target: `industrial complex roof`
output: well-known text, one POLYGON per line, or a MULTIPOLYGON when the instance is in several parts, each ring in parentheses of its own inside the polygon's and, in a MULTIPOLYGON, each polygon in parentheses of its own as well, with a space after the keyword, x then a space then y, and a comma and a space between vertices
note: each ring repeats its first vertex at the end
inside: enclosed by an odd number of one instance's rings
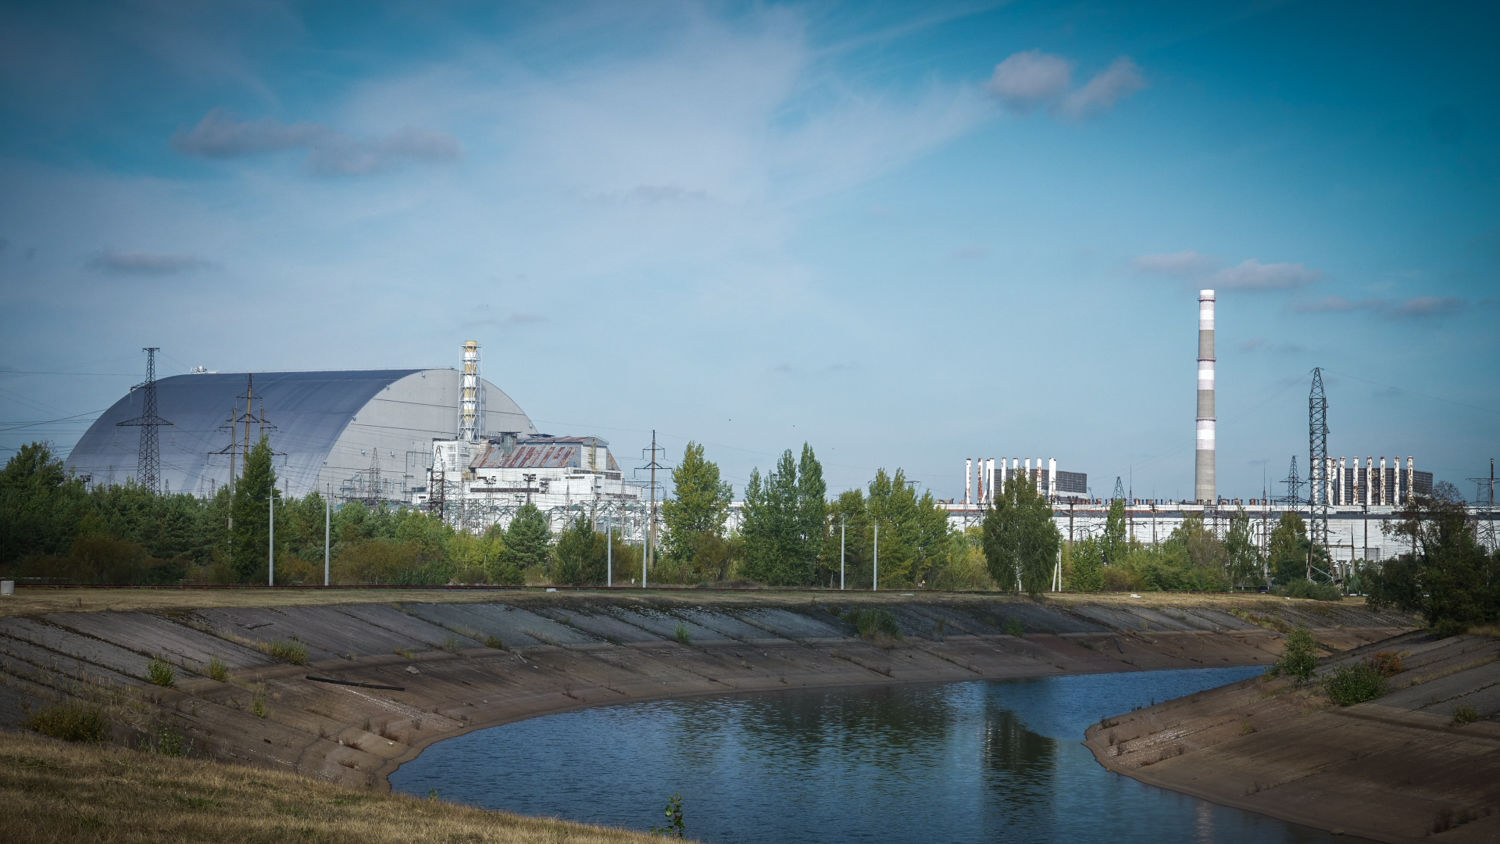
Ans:
POLYGON ((607 450, 608 442, 596 437, 540 437, 522 438, 513 444, 495 440, 470 464, 472 468, 594 468, 598 470, 619 471, 618 464, 607 450), (596 449, 604 451, 608 465, 600 467, 590 466, 585 456, 586 450, 597 454, 596 449))

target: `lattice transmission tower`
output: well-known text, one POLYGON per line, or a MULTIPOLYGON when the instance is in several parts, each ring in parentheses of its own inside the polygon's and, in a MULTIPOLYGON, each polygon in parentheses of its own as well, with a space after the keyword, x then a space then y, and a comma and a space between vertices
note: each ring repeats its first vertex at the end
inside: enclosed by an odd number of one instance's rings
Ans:
POLYGON ((1126 494, 1121 476, 1117 476, 1115 482, 1111 501, 1118 500, 1123 500, 1126 498, 1126 494))
POLYGON ((160 347, 145 347, 148 356, 147 377, 144 382, 132 387, 132 392, 143 390, 143 411, 139 416, 119 422, 117 426, 140 427, 137 477, 137 483, 153 494, 161 494, 158 427, 173 425, 159 415, 154 370, 154 356, 160 347))
POLYGON ((1298 466, 1296 456, 1292 455, 1288 475, 1282 482, 1286 489, 1282 502, 1294 507, 1302 502, 1301 491, 1306 484, 1299 476, 1298 466))
MULTIPOLYGON (((1327 401, 1320 367, 1315 367, 1312 373, 1313 377, 1309 398, 1309 552, 1306 576, 1311 581, 1318 547, 1328 551, 1328 530, 1329 488, 1327 442, 1329 431, 1327 423, 1327 401)), ((1326 576, 1327 572, 1317 569, 1326 576)))

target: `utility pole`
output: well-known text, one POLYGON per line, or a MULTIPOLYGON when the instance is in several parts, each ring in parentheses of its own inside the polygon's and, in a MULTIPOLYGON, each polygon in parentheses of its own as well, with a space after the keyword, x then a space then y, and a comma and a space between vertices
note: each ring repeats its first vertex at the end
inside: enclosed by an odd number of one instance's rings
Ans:
POLYGON ((139 416, 119 422, 117 426, 140 427, 137 481, 143 488, 155 495, 161 494, 158 427, 172 424, 158 414, 154 359, 159 347, 143 347, 148 355, 147 379, 131 389, 143 389, 143 412, 139 416))
POLYGON ((845 523, 844 518, 841 514, 840 525, 840 534, 841 538, 840 551, 840 589, 842 592, 845 588, 845 523))
MULTIPOLYGON (((1307 579, 1312 580, 1316 550, 1320 546, 1328 550, 1329 469, 1328 465, 1327 442, 1329 431, 1327 420, 1327 401, 1320 367, 1315 367, 1312 372, 1312 383, 1309 396, 1309 524, 1309 548, 1306 572, 1307 579)), ((1330 562, 1333 555, 1329 552, 1330 562)))
POLYGON ((325 561, 324 584, 325 588, 330 585, 330 559, 331 537, 331 500, 325 498, 325 561))
POLYGON ((879 524, 877 520, 874 525, 874 540, 873 563, 874 578, 872 584, 872 591, 878 591, 878 553, 879 543, 878 539, 879 529, 879 524))
POLYGON ((643 470, 650 470, 650 491, 649 520, 646 533, 643 557, 642 588, 646 587, 647 571, 657 546, 657 528, 656 499, 657 487, 656 470, 670 468, 659 464, 659 453, 665 452, 657 446, 656 432, 653 428, 651 445, 647 465, 639 468, 643 470))
POLYGON ((274 486, 268 499, 269 504, 268 529, 268 586, 274 586, 274 567, 275 563, 274 550, 274 506, 275 492, 274 486))

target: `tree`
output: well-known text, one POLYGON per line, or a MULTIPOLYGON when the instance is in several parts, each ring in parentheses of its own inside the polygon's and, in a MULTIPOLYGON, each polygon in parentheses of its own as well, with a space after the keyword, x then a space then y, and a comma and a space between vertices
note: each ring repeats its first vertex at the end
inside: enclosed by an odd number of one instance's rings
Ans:
MULTIPOLYGON (((1109 533, 1107 528, 1105 534, 1100 537, 1086 537, 1080 541, 1072 543, 1068 549, 1064 567, 1065 587, 1072 591, 1095 592, 1102 590, 1104 583, 1104 575, 1102 569, 1106 556, 1105 548, 1109 546, 1109 533)), ((1123 565, 1124 559, 1119 557, 1114 561, 1117 566, 1123 565)))
POLYGON ((844 578, 847 585, 867 588, 871 581, 873 522, 862 491, 855 489, 842 492, 829 506, 829 532, 824 554, 824 567, 829 573, 828 585, 837 585, 841 561, 840 550, 842 536, 844 578))
POLYGON ((553 550, 554 563, 552 577, 553 582, 559 585, 578 586, 603 583, 606 576, 606 553, 605 536, 597 532, 592 522, 584 514, 580 514, 560 536, 553 550))
POLYGON ((506 531, 504 543, 505 547, 497 573, 497 582, 509 585, 520 585, 525 582, 525 570, 545 566, 548 560, 551 538, 549 518, 533 504, 529 502, 520 507, 506 531))
POLYGON ((1121 563, 1128 550, 1128 538, 1126 532, 1126 517, 1125 500, 1114 498, 1107 516, 1105 530, 1101 540, 1102 564, 1107 565, 1121 563))
POLYGON ((758 469, 753 470, 746 490, 741 530, 744 560, 741 570, 745 577, 771 585, 805 585, 814 582, 818 560, 824 549, 827 504, 823 497, 826 489, 821 468, 809 445, 804 444, 799 468, 789 448, 780 458, 775 472, 763 480, 758 469))
POLYGON ((31 556, 63 554, 72 546, 78 524, 87 508, 82 482, 68 477, 62 463, 45 443, 34 442, 22 446, 0 472, 0 565, 9 565, 31 556))
POLYGON ((236 580, 241 583, 254 582, 268 565, 270 498, 275 492, 275 476, 272 464, 272 452, 267 438, 263 435, 246 458, 243 472, 235 485, 232 508, 233 528, 230 534, 230 566, 236 580))
POLYGON ((721 480, 719 466, 705 458, 703 446, 691 441, 685 447, 682 460, 672 474, 676 497, 662 503, 662 517, 667 529, 667 555, 696 577, 708 574, 708 569, 722 569, 722 559, 697 561, 696 550, 720 548, 732 497, 732 486, 721 480), (708 541, 709 538, 721 540, 718 544, 708 541))
POLYGON ((872 520, 881 527, 879 541, 881 585, 896 587, 920 585, 947 554, 946 541, 950 531, 946 513, 933 499, 929 491, 918 497, 902 471, 898 468, 894 476, 889 476, 881 468, 869 485, 868 509, 872 520))
POLYGON ((1013 584, 1034 597, 1045 590, 1050 582, 1062 539, 1053 521, 1050 504, 1038 494, 1036 487, 1029 478, 1021 474, 1005 484, 986 513, 983 524, 985 554, 991 575, 1000 588, 1007 589, 1013 584))
POLYGON ((1444 635, 1458 633, 1470 627, 1500 621, 1500 562, 1478 543, 1462 497, 1451 484, 1439 483, 1430 495, 1415 495, 1402 510, 1402 518, 1390 532, 1411 538, 1413 551, 1368 572, 1370 605, 1377 607, 1391 606, 1404 611, 1421 613, 1429 625, 1444 635))
POLYGON ((1259 552, 1251 540, 1250 519, 1241 507, 1232 518, 1229 531, 1224 541, 1224 548, 1227 559, 1229 582, 1232 588, 1265 583, 1261 573, 1262 562, 1259 552))

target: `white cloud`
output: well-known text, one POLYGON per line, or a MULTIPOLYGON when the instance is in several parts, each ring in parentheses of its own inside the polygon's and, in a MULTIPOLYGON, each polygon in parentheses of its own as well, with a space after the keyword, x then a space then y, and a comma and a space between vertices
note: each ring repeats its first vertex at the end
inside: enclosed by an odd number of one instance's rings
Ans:
POLYGON ((1109 109, 1118 101, 1146 87, 1145 76, 1137 64, 1127 56, 1121 56, 1082 87, 1066 96, 1062 101, 1061 110, 1069 116, 1077 118, 1083 117, 1109 109))
POLYGON ((1217 262, 1212 258, 1189 249, 1174 253, 1152 254, 1139 256, 1132 261, 1133 267, 1139 272, 1179 276, 1194 276, 1212 269, 1217 262))
POLYGON ((1219 288, 1232 289, 1271 290, 1289 289, 1307 286, 1321 279, 1323 275, 1321 271, 1309 269, 1300 263, 1279 263, 1263 264, 1255 259, 1247 259, 1239 265, 1222 269, 1212 275, 1209 281, 1219 288))
POLYGON ((1458 298, 1442 296, 1421 296, 1403 300, 1379 298, 1368 298, 1360 300, 1351 300, 1331 294, 1316 301, 1300 303, 1293 306, 1293 310, 1306 313, 1343 313, 1364 311, 1401 319, 1418 319, 1455 313, 1466 307, 1467 301, 1458 298))
POLYGON ((1011 108, 1018 111, 1027 112, 1041 104, 1055 100, 1067 90, 1071 82, 1073 63, 1061 56, 1030 50, 1013 54, 997 65, 987 87, 1011 108))

